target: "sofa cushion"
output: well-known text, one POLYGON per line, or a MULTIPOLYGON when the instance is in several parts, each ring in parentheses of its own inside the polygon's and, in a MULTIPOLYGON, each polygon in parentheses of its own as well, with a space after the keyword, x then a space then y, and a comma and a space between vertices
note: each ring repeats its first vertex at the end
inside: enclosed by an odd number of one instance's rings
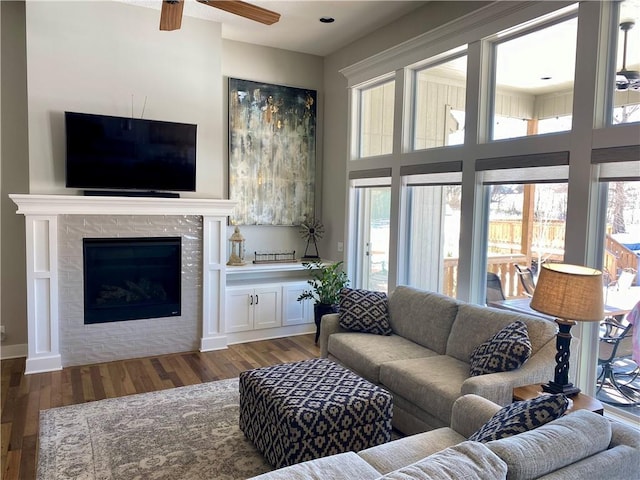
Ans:
POLYGON ((508 437, 534 429, 559 417, 564 414, 569 404, 567 397, 562 394, 544 394, 529 400, 515 402, 502 408, 485 423, 479 430, 469 437, 469 440, 484 442, 508 437))
POLYGON ((351 480, 355 479, 362 480, 374 479, 379 478, 380 473, 363 460, 354 452, 346 452, 301 463, 283 468, 254 477, 248 480, 325 480, 329 478, 337 480, 351 480))
MULTIPOLYGON (((507 463, 509 472, 507 478, 511 480, 519 480, 534 479, 591 456, 608 448, 611 437, 611 422, 602 416, 587 410, 578 410, 534 430, 503 439, 489 442, 485 445, 495 453, 507 463)), ((578 475, 574 478, 584 478, 578 475)))
POLYGON ((429 292, 406 286, 398 286, 389 297, 389 308, 390 322, 393 332, 439 354, 444 354, 453 322, 456 316, 459 302, 453 298, 433 292, 429 292))
POLYGON ((376 384, 380 383, 380 367, 384 363, 400 359, 421 358, 436 355, 435 353, 398 335, 383 336, 354 332, 333 333, 328 339, 328 352, 331 358, 353 370, 371 382, 376 384))
POLYGON ((555 323, 544 319, 526 315, 519 315, 509 311, 474 305, 461 303, 449 336, 446 350, 446 354, 468 363, 472 351, 480 344, 486 341, 497 332, 514 321, 519 320, 526 324, 532 350, 532 355, 536 354, 540 349, 550 341, 555 342, 557 327, 555 323))
POLYGON ((444 480, 482 480, 489 479, 496 480, 505 479, 507 474, 507 464, 481 443, 467 441, 445 449, 413 464, 387 474, 381 478, 387 480, 431 480, 435 479, 444 480))
POLYGON ((380 369, 380 380, 382 384, 394 393, 403 397, 442 422, 441 425, 449 425, 453 404, 461 395, 461 388, 463 383, 468 377, 468 364, 448 356, 440 355, 430 357, 395 361, 383 364, 380 369))
POLYGON ((531 344, 529 339, 526 325, 521 321, 516 321, 503 328, 488 340, 475 348, 470 357, 470 375, 473 376, 491 373, 508 371, 517 369, 528 360, 531 354, 531 344))
POLYGON ((450 428, 444 427, 408 436, 360 451, 357 454, 382 474, 386 474, 421 460, 427 456, 438 452, 448 447, 464 442, 466 438, 450 428))
POLYGON ((389 322, 387 293, 359 289, 343 288, 340 292, 339 314, 340 322, 340 326, 348 330, 353 331, 383 335, 390 335, 392 332, 389 322))

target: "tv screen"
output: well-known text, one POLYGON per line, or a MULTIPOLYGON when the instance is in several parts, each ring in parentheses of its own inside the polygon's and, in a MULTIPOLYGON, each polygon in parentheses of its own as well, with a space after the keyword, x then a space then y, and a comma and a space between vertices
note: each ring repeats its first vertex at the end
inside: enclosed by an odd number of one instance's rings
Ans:
POLYGON ((65 112, 66 144, 66 186, 70 188, 151 191, 195 191, 196 173, 196 141, 197 125, 190 124, 70 112, 65 112))

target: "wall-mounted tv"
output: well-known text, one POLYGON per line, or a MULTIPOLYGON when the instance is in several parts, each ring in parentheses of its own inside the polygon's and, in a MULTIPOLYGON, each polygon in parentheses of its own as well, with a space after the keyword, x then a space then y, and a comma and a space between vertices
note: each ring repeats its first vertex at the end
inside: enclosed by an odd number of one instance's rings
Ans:
POLYGON ((70 188, 142 191, 196 191, 196 147, 197 125, 189 124, 72 112, 65 112, 66 146, 66 186, 70 188))

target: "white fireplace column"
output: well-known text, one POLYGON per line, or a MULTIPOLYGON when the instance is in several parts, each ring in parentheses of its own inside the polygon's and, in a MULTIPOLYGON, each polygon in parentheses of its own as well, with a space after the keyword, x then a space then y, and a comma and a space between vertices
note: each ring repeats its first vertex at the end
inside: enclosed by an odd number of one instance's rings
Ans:
POLYGON ((228 216, 233 212, 236 202, 228 200, 212 199, 84 196, 13 194, 9 197, 18 205, 17 213, 25 215, 26 240, 28 351, 25 374, 59 370, 63 365, 59 345, 58 230, 58 215, 198 215, 203 217, 202 288, 202 335, 200 345, 201 351, 226 348, 227 342, 223 329, 226 264, 226 225, 228 216))

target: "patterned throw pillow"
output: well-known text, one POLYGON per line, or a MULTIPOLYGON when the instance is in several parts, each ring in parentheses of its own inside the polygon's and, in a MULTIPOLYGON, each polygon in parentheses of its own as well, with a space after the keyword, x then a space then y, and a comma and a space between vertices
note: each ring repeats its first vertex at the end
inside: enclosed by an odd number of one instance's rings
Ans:
POLYGON ((564 414, 569 405, 569 401, 565 394, 544 394, 530 400, 518 401, 504 407, 494 414, 479 430, 469 437, 469 440, 483 442, 509 437, 538 427, 558 418, 564 414))
POLYGON ((521 321, 516 321, 506 326, 487 341, 477 346, 472 352, 470 358, 470 376, 476 376, 491 373, 508 371, 517 369, 527 361, 531 354, 532 349, 526 325, 521 321))
POLYGON ((357 289, 343 288, 340 293, 339 314, 339 321, 341 326, 346 329, 353 331, 383 335, 390 335, 392 332, 389 321, 387 298, 386 293, 357 289))

